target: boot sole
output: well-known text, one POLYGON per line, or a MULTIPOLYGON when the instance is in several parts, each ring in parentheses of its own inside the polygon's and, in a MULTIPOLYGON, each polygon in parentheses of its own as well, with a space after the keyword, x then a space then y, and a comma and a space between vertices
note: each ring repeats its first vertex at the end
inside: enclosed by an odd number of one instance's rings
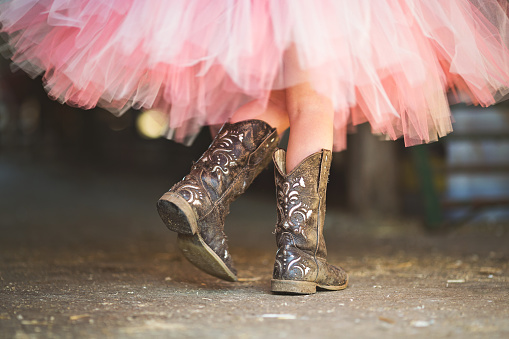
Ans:
POLYGON ((224 280, 234 282, 238 280, 236 275, 232 272, 215 252, 206 244, 198 232, 197 234, 193 235, 179 234, 177 240, 178 245, 187 260, 203 271, 211 275, 224 280))
POLYGON ((348 285, 348 278, 343 285, 336 286, 322 285, 313 282, 301 281, 287 280, 271 279, 271 291, 275 293, 290 294, 313 294, 317 292, 317 288, 325 290, 336 291, 345 289, 348 285))
POLYGON ((188 261, 203 271, 211 275, 227 281, 238 281, 237 277, 226 265, 223 261, 204 241, 199 232, 196 216, 188 202, 179 195, 172 192, 167 192, 158 200, 157 207, 158 211, 161 218, 169 230, 173 231, 178 233, 177 242, 178 246, 188 261))

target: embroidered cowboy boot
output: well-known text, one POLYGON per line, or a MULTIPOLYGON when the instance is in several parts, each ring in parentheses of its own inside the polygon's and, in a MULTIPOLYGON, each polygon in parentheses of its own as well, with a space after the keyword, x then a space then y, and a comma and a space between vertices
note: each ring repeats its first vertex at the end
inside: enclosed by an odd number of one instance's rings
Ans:
POLYGON ((169 229, 178 233, 178 246, 189 261, 202 270, 219 278, 230 281, 237 281, 236 272, 228 248, 224 231, 224 220, 229 211, 229 204, 243 193, 255 178, 269 163, 279 141, 276 130, 261 120, 249 120, 232 124, 226 123, 218 133, 208 149, 192 167, 190 173, 163 195, 157 203, 158 211, 163 221, 169 229))
POLYGON ((290 173, 286 173, 286 152, 279 148, 273 155, 275 167, 275 178, 277 197, 278 218, 275 232, 278 249, 276 255, 271 286, 273 292, 280 293, 308 294, 315 293, 317 287, 329 290, 340 290, 346 288, 348 280, 346 272, 342 268, 331 265, 326 260, 327 253, 323 233, 325 210, 326 191, 331 161, 332 152, 328 150, 323 150, 307 157, 294 169, 290 173))

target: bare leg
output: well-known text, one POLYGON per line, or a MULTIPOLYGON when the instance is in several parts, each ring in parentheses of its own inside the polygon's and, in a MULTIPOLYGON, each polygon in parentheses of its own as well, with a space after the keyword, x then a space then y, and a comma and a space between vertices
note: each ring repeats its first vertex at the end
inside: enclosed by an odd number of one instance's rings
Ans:
MULTIPOLYGON (((332 150, 333 142, 333 126, 334 110, 331 102, 327 97, 316 92, 311 86, 309 82, 302 82, 297 85, 287 88, 286 93, 286 106, 289 118, 290 126, 290 133, 286 159, 286 169, 288 173, 300 163, 305 158, 310 155, 323 149, 332 150)), ((307 77, 306 73, 300 70, 296 53, 291 48, 285 56, 285 78, 290 81, 294 79, 305 80, 307 77)))
POLYGON ((289 126, 288 115, 286 109, 286 105, 285 90, 279 91, 272 91, 267 107, 265 108, 263 103, 257 101, 253 101, 243 106, 236 111, 231 119, 230 123, 235 123, 246 120, 255 119, 264 121, 273 127, 277 129, 278 134, 281 135, 289 126))

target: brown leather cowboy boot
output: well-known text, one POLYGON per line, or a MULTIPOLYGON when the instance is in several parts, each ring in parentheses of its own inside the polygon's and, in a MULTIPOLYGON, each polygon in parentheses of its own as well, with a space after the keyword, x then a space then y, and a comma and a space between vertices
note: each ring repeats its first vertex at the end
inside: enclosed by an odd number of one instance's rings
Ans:
POLYGON ((310 155, 288 174, 286 172, 286 152, 279 148, 273 155, 275 167, 275 176, 277 199, 278 218, 276 228, 276 240, 278 248, 274 267, 272 283, 272 291, 277 293, 314 294, 317 287, 329 290, 340 290, 347 287, 348 278, 346 273, 342 268, 331 265, 326 262, 326 248, 323 233, 325 210, 326 191, 332 155, 332 151, 324 150, 310 155))
POLYGON ((229 211, 229 204, 246 190, 253 180, 269 163, 279 141, 276 129, 259 120, 248 120, 232 124, 226 123, 218 133, 208 149, 192 167, 190 173, 163 195, 157 204, 159 214, 169 229, 178 233, 178 244, 184 255, 189 261, 202 270, 221 279, 232 281, 238 280, 228 248, 224 231, 224 220, 229 211))

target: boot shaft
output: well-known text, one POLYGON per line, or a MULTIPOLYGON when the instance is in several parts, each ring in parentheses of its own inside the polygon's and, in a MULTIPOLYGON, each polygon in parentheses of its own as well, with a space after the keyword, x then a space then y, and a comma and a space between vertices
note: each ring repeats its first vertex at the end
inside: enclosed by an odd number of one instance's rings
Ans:
MULTIPOLYGON (((202 206, 196 211, 202 216, 209 212, 213 206, 223 203, 227 205, 246 190, 254 179, 270 162, 270 156, 279 141, 276 130, 261 120, 248 120, 232 124, 228 123, 224 124, 206 151, 193 165, 189 174, 180 182, 175 185, 171 190, 180 192, 187 201, 194 207, 202 206)), ((223 215, 227 210, 219 212, 223 215)))
POLYGON ((323 228, 326 206, 326 191, 332 155, 330 150, 323 150, 307 157, 294 169, 290 173, 286 173, 286 152, 279 148, 273 155, 275 167, 275 176, 278 216, 276 228, 276 240, 278 247, 285 246, 293 246, 311 255, 326 258, 326 248, 323 233, 323 228))

